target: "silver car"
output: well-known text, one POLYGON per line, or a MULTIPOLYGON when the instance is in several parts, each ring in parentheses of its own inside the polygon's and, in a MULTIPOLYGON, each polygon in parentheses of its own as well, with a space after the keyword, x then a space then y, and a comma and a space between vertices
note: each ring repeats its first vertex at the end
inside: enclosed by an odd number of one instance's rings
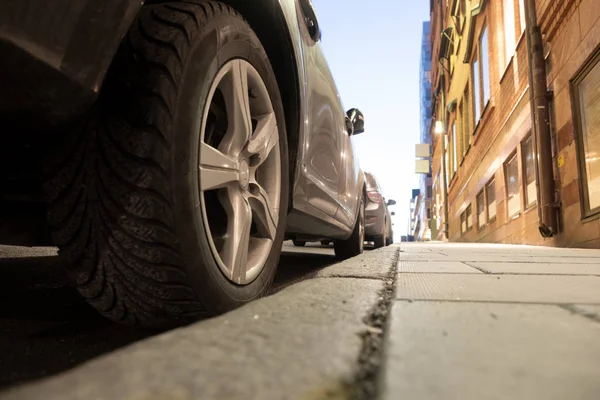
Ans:
POLYGON ((365 235, 367 241, 374 241, 374 248, 379 248, 393 244, 393 233, 391 217, 392 213, 391 214, 387 206, 392 206, 397 203, 392 199, 386 200, 383 195, 380 184, 372 173, 365 172, 367 191, 367 197, 365 215, 365 235))
MULTIPOLYGON (((36 200, 34 168, 21 169, 19 165, 32 165, 27 155, 36 153, 44 170, 42 196, 47 205, 45 220, 61 258, 83 296, 102 314, 121 323, 159 328, 172 327, 232 309, 265 294, 274 277, 284 239, 333 239, 337 256, 345 259, 363 252, 366 187, 351 138, 364 131, 364 117, 357 108, 346 113, 321 47, 321 30, 310 0, 211 1, 207 0, 144 2, 138 1, 61 0, 48 7, 29 7, 29 2, 4 2, 0 7, 0 44, 6 44, 0 65, 6 85, 0 107, 0 116, 11 116, 11 132, 44 132, 43 140, 13 134, 17 146, 5 153, 11 181, 25 177, 5 203, 4 216, 36 200), (45 18, 53 6, 60 18, 45 18), (43 143, 37 152, 30 147, 43 143), (28 23, 38 18, 43 24, 28 23)), ((2 220, 3 243, 40 244, 37 230, 28 237, 9 233, 25 225, 2 220)), ((31 224, 40 232, 41 220, 31 224)))

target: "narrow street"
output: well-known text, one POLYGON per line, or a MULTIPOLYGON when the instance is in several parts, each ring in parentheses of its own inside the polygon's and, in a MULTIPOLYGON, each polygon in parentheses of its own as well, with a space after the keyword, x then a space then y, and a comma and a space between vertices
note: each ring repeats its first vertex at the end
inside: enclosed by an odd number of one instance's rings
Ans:
POLYGON ((337 264, 330 249, 310 245, 297 249, 286 243, 273 294, 224 315, 150 338, 105 321, 88 308, 64 282, 53 257, 11 260, 2 264, 3 297, 2 302, 2 386, 27 382, 0 394, 0 399, 90 399, 172 398, 183 399, 449 399, 598 399, 600 395, 600 251, 501 245, 410 243, 371 251, 337 264))

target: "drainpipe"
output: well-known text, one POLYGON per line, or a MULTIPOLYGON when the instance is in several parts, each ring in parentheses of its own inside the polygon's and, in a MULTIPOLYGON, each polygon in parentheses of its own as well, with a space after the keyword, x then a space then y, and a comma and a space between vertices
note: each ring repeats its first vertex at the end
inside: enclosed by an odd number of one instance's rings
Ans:
POLYGON ((543 50, 543 43, 540 26, 538 26, 535 0, 525 0, 525 13, 527 24, 527 40, 529 71, 529 82, 532 113, 533 131, 535 136, 536 152, 536 168, 538 183, 538 211, 539 231, 542 237, 547 238, 557 233, 555 187, 551 143, 551 133, 548 108, 548 92, 546 83, 547 79, 546 67, 543 50))

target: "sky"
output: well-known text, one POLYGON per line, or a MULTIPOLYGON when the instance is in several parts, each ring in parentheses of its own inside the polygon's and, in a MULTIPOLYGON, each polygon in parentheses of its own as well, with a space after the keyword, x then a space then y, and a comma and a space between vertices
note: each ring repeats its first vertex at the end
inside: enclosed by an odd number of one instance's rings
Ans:
POLYGON ((346 109, 359 108, 365 116, 365 132, 353 138, 354 143, 362 169, 373 173, 380 182, 385 198, 397 200, 397 204, 389 209, 397 213, 393 219, 396 242, 407 231, 411 190, 418 187, 418 177, 415 173, 415 144, 419 142, 420 119, 419 88, 419 74, 422 31, 422 23, 429 19, 429 0, 372 0, 367 3, 363 0, 312 0, 322 33, 322 47, 346 109))

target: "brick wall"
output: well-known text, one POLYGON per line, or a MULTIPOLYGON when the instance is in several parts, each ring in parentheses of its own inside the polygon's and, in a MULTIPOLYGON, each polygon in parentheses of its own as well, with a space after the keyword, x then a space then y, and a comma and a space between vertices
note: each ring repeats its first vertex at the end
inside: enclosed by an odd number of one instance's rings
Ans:
MULTIPOLYGON (((504 163, 514 151, 522 161, 520 142, 532 131, 528 84, 527 45, 525 35, 517 36, 517 46, 513 57, 506 61, 504 49, 504 21, 501 0, 490 0, 481 14, 476 17, 474 27, 466 26, 462 37, 455 41, 457 46, 455 67, 447 92, 447 100, 460 99, 466 85, 473 86, 471 65, 463 63, 467 49, 466 32, 474 28, 474 43, 476 43, 484 26, 488 28, 491 99, 470 139, 471 145, 464 157, 459 156, 456 174, 449 183, 449 217, 450 241, 521 243, 538 245, 600 247, 600 218, 582 222, 577 151, 569 82, 600 44, 600 8, 597 0, 539 0, 537 10, 542 32, 548 42, 550 58, 548 84, 553 93, 553 110, 552 121, 555 144, 554 158, 558 193, 562 204, 559 217, 559 234, 553 239, 543 239, 539 233, 537 207, 526 209, 522 203, 518 218, 508 219, 504 170, 504 163), (496 180, 497 218, 479 231, 476 220, 476 196, 493 176, 496 180), (470 204, 474 215, 474 227, 467 233, 461 233, 461 215, 470 204)), ((434 138, 434 174, 440 169, 441 153, 440 138, 434 138)), ((520 195, 524 199, 523 166, 519 160, 520 195)), ((452 113, 446 127, 450 128, 457 119, 456 113, 452 113)), ((433 33, 434 47, 439 45, 439 36, 433 33)), ((452 19, 446 19, 445 24, 452 24, 452 19)))

